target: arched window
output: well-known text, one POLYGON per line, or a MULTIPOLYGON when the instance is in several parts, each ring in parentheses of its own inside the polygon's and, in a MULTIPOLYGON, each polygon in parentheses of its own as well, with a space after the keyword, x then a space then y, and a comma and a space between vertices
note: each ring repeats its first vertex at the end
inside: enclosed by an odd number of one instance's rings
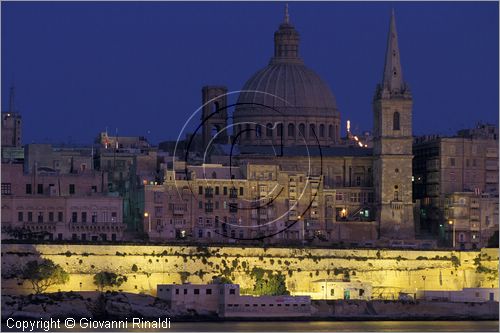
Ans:
POLYGON ((257 124, 255 128, 256 133, 255 134, 256 138, 260 138, 262 135, 262 129, 260 124, 257 124))
POLYGON ((294 137, 295 135, 295 128, 294 124, 290 123, 289 125, 288 123, 288 136, 290 137, 294 137))
POLYGON ((217 175, 215 171, 213 171, 212 174, 212 178, 215 179, 217 178, 217 175))
POLYGON ((320 124, 319 129, 319 135, 320 137, 324 137, 325 135, 325 128, 324 124, 320 124))
POLYGON ((396 189, 394 192, 394 201, 399 201, 399 193, 396 189))
POLYGON ((272 137, 273 131, 273 125, 271 123, 267 123, 266 126, 266 136, 268 137, 272 137))
POLYGON ((329 125, 328 132, 328 134, 329 138, 333 138, 334 137, 333 132, 333 125, 329 125))
POLYGON ((216 137, 219 133, 219 129, 218 127, 214 125, 214 126, 211 127, 211 131, 210 134, 212 138, 216 137))
POLYGON ((394 112, 393 117, 393 130, 400 130, 400 116, 399 112, 394 112))
POLYGON ((212 106, 212 112, 213 114, 217 113, 219 109, 219 105, 218 101, 215 101, 212 106))
POLYGON ((302 122, 300 125, 299 123, 299 135, 303 137, 307 136, 306 135, 305 130, 305 126, 302 122))
POLYGON ((246 137, 248 140, 251 136, 250 124, 246 124, 245 133, 246 131, 246 137))
POLYGON ((309 129, 309 137, 314 138, 315 136, 315 126, 314 124, 310 124, 309 129))
POLYGON ((283 123, 282 125, 281 123, 277 125, 277 133, 278 137, 282 137, 283 135, 283 123))

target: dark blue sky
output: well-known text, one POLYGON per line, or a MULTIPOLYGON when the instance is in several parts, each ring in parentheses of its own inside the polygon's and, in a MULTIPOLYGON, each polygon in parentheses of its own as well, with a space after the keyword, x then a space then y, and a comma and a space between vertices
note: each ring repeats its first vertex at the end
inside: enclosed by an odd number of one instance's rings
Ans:
MULTIPOLYGON (((174 2, 124 3, 46 3, 2 2, 2 110, 7 111, 9 87, 14 79, 17 90, 17 105, 24 122, 24 142, 58 142, 89 143, 107 127, 112 134, 117 127, 120 135, 146 135, 154 143, 176 137, 188 116, 199 107, 201 100, 201 87, 208 84, 225 85, 231 90, 238 90, 253 73, 267 64, 273 52, 273 34, 282 20, 284 3, 178 3, 174 2)), ((499 101, 498 2, 386 3, 290 2, 291 20, 301 35, 301 55, 307 65, 321 75, 328 83, 336 96, 344 128, 346 119, 350 119, 355 130, 372 129, 371 101, 376 83, 381 80, 389 19, 391 7, 395 8, 404 76, 412 88, 414 99, 414 134, 436 133, 449 134, 460 128, 472 126, 479 120, 498 124, 499 101)))

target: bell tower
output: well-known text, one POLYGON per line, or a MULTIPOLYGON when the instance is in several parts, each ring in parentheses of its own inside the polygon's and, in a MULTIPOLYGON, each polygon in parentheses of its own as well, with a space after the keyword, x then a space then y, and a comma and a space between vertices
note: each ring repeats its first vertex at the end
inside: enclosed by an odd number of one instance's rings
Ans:
POLYGON ((391 16, 382 83, 377 85, 373 101, 374 123, 373 131, 374 135, 374 176, 376 214, 379 225, 379 238, 386 239, 414 239, 414 225, 412 195, 412 106, 413 102, 411 93, 409 88, 403 79, 394 11, 391 16))
POLYGON ((206 149, 210 141, 213 137, 212 145, 214 143, 228 143, 227 128, 227 88, 222 86, 204 86, 202 89, 202 127, 203 149, 206 149))

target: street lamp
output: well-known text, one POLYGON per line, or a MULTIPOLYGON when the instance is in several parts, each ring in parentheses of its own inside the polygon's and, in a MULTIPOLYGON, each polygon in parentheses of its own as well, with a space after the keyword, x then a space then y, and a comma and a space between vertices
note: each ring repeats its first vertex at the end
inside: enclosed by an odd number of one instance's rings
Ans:
POLYGON ((456 244, 455 237, 455 225, 454 221, 450 220, 449 219, 448 223, 453 226, 452 229, 453 237, 452 235, 453 243, 453 247, 454 249, 456 245, 455 242, 456 244))
POLYGON ((149 213, 147 212, 145 212, 144 215, 145 218, 148 218, 148 231, 150 234, 151 230, 151 217, 149 213))

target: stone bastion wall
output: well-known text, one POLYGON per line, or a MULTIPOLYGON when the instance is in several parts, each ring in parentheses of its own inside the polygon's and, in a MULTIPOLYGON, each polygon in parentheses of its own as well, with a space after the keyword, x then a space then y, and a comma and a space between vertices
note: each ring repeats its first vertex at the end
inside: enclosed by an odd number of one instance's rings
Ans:
POLYGON ((156 284, 178 283, 209 283, 214 276, 224 276, 241 285, 241 290, 252 290, 254 283, 250 273, 255 267, 285 275, 288 290, 292 292, 310 292, 312 281, 327 279, 349 279, 353 281, 370 282, 373 286, 373 298, 395 298, 400 291, 414 293, 419 289, 434 290, 457 290, 470 287, 498 288, 498 249, 484 249, 476 251, 430 251, 367 249, 313 249, 226 247, 111 245, 53 245, 1 244, 2 270, 2 294, 24 294, 32 292, 30 283, 20 278, 19 271, 28 261, 41 258, 47 258, 62 266, 71 276, 68 284, 52 286, 48 291, 85 291, 96 290, 93 280, 94 274, 103 271, 110 271, 127 276, 127 281, 119 289, 126 292, 141 293, 156 295, 156 284))

